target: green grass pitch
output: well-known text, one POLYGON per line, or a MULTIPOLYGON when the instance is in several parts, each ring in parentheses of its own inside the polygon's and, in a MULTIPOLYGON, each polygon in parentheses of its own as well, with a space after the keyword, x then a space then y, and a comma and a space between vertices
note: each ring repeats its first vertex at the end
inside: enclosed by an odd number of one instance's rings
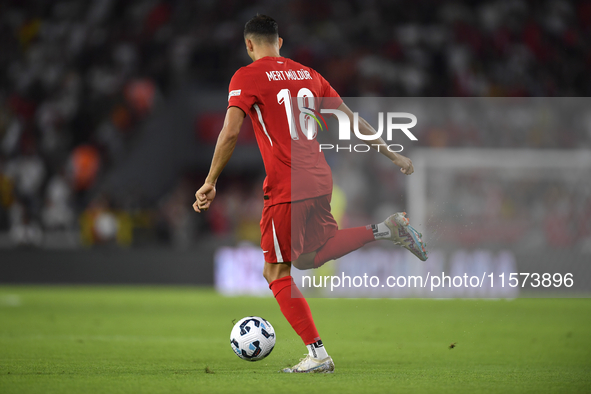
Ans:
POLYGON ((562 393, 591 392, 591 299, 444 300, 338 299, 309 299, 319 330, 337 368, 333 375, 295 375, 277 373, 282 367, 294 365, 306 350, 281 313, 273 298, 221 297, 211 290, 185 287, 55 287, 1 286, 0 291, 0 393, 340 393, 401 392, 432 393, 525 392, 538 393, 551 392, 562 393), (229 335, 233 321, 248 315, 261 315, 273 324, 278 336, 276 347, 268 358, 255 363, 239 360, 229 346, 229 335))

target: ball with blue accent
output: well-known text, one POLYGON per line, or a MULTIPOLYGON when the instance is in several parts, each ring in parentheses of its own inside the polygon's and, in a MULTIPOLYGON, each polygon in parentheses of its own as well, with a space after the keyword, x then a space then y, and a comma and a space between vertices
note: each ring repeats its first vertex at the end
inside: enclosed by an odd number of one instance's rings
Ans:
POLYGON ((232 349, 237 356, 244 360, 251 361, 256 361, 261 360, 269 355, 275 346, 276 338, 274 329, 270 323, 262 317, 253 316, 249 316, 242 319, 235 324, 231 332, 230 341, 232 349))

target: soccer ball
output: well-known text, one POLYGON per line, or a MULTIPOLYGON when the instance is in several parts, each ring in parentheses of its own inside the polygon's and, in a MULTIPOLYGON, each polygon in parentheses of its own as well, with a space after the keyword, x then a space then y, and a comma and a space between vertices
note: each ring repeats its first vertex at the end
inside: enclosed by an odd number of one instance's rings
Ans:
POLYGON ((274 347, 276 340, 274 329, 268 321, 260 317, 250 316, 242 319, 235 324, 231 332, 230 340, 231 346, 237 356, 244 360, 251 361, 257 361, 266 357, 270 354, 274 347))

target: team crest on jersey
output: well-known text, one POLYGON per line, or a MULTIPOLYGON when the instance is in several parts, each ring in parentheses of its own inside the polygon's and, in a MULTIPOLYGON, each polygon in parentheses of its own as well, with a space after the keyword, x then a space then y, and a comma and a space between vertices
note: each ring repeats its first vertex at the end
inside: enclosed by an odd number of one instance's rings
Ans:
POLYGON ((228 98, 228 100, 233 96, 239 96, 241 93, 241 88, 240 90, 236 90, 230 91, 228 98))

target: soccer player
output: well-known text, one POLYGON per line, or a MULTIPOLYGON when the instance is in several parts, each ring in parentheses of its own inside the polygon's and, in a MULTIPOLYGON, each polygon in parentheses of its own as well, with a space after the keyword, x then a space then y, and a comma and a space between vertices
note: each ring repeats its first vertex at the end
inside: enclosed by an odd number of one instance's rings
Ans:
MULTIPOLYGON (((411 227, 404 213, 396 213, 380 223, 357 228, 339 229, 331 213, 332 174, 316 139, 309 139, 297 126, 291 110, 291 97, 313 97, 323 101, 323 105, 344 112, 353 124, 353 114, 337 93, 321 75, 312 69, 279 55, 283 40, 278 35, 278 25, 272 18, 264 15, 257 15, 246 23, 244 31, 246 50, 253 63, 238 70, 231 79, 226 117, 217 141, 209 173, 202 187, 196 192, 193 207, 196 212, 207 211, 216 195, 216 182, 232 154, 245 116, 250 115, 264 163, 267 176, 263 186, 264 204, 261 223, 261 245, 265 258, 263 273, 284 315, 308 348, 308 355, 292 368, 285 368, 283 372, 334 372, 334 364, 320 338, 307 302, 290 276, 291 264, 299 269, 316 268, 331 260, 338 258, 378 239, 389 240, 406 248, 424 262, 427 258, 427 251, 419 233, 411 227)), ((414 171, 411 159, 385 149, 377 149, 408 176, 414 171)), ((359 132, 365 135, 373 135, 377 131, 359 116, 359 132)), ((381 138, 372 139, 372 145, 386 145, 381 138)))

